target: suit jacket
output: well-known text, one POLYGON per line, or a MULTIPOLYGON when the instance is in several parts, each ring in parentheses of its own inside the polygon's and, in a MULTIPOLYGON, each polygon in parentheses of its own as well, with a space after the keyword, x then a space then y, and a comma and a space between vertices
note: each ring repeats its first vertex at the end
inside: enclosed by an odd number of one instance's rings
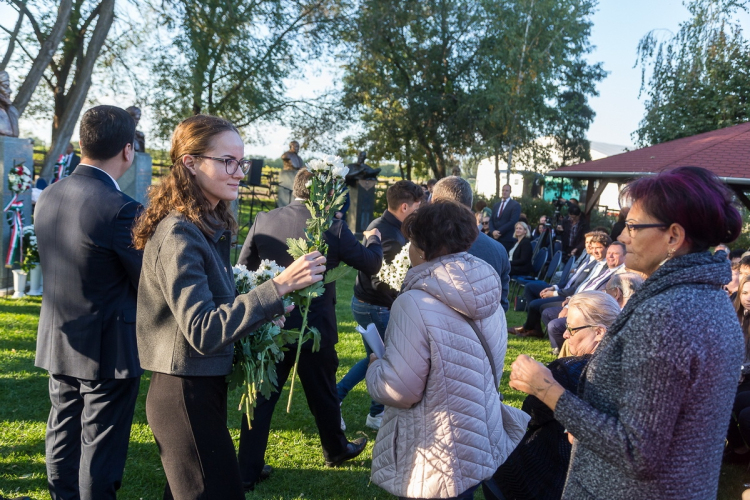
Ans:
POLYGON ((498 241, 510 242, 514 241, 514 227, 520 218, 521 206, 516 200, 508 199, 502 214, 499 218, 498 213, 502 202, 496 203, 493 207, 489 223, 490 231, 489 235, 491 236, 493 231, 497 230, 500 231, 501 235, 498 241))
POLYGON ((141 375, 135 335, 136 299, 143 254, 132 247, 131 226, 142 205, 117 189, 111 178, 104 171, 81 164, 71 176, 50 186, 42 192, 35 209, 35 224, 41 265, 47 278, 40 314, 35 365, 52 373, 90 380, 137 377, 141 375))
POLYGON ((580 256, 585 247, 585 235, 589 230, 588 224, 582 217, 577 226, 572 244, 570 240, 571 231, 573 231, 573 227, 569 218, 565 218, 562 222, 563 231, 558 235, 562 243, 562 250, 565 255, 570 255, 573 249, 577 249, 576 256, 580 256))
MULTIPOLYGON (((306 206, 295 199, 287 206, 257 215, 244 243, 238 262, 251 270, 257 269, 262 259, 272 259, 282 266, 289 266, 294 260, 288 252, 287 239, 304 237, 305 227, 310 214, 306 206)), ((371 237, 366 242, 366 246, 359 243, 343 220, 335 219, 331 227, 323 236, 328 245, 327 262, 327 269, 335 268, 341 262, 370 275, 376 274, 380 269, 383 257, 381 245, 377 237, 371 237)), ((308 317, 308 324, 317 328, 321 334, 321 348, 336 344, 338 340, 335 310, 336 291, 334 282, 326 285, 323 296, 313 300, 308 317)), ((300 328, 302 320, 299 307, 296 307, 285 323, 285 328, 291 329, 300 328)), ((309 348, 312 344, 309 342, 304 346, 309 348)))
MULTIPOLYGON (((400 252, 407 241, 401 231, 401 222, 390 212, 386 210, 384 214, 370 223, 367 230, 378 229, 381 234, 381 241, 384 263, 391 263, 395 257, 400 252)), ((354 289, 354 296, 359 300, 373 305, 390 308, 399 292, 380 280, 375 276, 359 271, 357 277, 354 289)))
POLYGON ((533 270, 532 260, 533 250, 530 237, 524 237, 516 246, 511 260, 510 261, 511 269, 510 274, 513 276, 529 275, 533 270))
MULTIPOLYGON (((578 287, 587 279, 588 279, 591 273, 599 263, 599 261, 593 260, 588 264, 587 264, 583 271, 572 284, 570 282, 566 288, 558 292, 559 296, 568 297, 574 295, 578 287)), ((610 271, 605 261, 603 268, 598 271, 592 280, 610 271)), ((601 289, 606 284, 606 280, 596 288, 601 289)))
POLYGON ((79 164, 80 162, 80 157, 74 152, 71 158, 69 163, 66 168, 66 171, 65 176, 70 176, 79 164))

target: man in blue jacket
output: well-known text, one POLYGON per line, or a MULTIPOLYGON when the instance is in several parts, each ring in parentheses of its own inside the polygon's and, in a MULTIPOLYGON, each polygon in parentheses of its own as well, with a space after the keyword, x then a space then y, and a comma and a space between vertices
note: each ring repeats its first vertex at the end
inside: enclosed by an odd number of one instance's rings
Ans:
POLYGON ((520 204, 510 198, 511 190, 511 186, 507 184, 502 187, 502 199, 493 206, 489 227, 491 236, 502 244, 508 253, 516 243, 514 235, 514 228, 520 217, 521 212, 521 208, 520 204))

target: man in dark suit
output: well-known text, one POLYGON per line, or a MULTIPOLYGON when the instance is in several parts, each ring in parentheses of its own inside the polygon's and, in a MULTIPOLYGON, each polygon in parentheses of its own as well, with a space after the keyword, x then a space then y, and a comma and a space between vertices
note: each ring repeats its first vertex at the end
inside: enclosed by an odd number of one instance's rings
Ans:
POLYGON ((96 106, 83 115, 80 127, 80 138, 83 160, 72 176, 52 185, 43 191, 36 206, 35 221, 39 252, 46 279, 38 330, 36 365, 48 371, 51 407, 46 434, 46 461, 49 489, 53 499, 114 499, 121 483, 141 373, 135 337, 136 297, 143 255, 132 247, 131 227, 140 207, 138 203, 120 191, 116 181, 132 163, 135 123, 125 110, 112 106, 96 106))
MULTIPOLYGON (((298 373, 309 407, 318 427, 326 465, 335 466, 360 454, 366 445, 367 439, 363 437, 349 443, 340 426, 340 409, 335 379, 338 362, 335 346, 338 340, 335 306, 336 291, 334 282, 326 285, 323 296, 313 300, 308 317, 308 324, 317 328, 321 332, 320 350, 312 353, 310 341, 303 345, 298 367, 298 373)), ((306 184, 313 174, 302 168, 295 177, 293 193, 295 200, 287 206, 265 213, 258 214, 244 243, 238 262, 252 270, 257 269, 262 259, 272 259, 282 266, 288 266, 294 259, 288 254, 287 239, 303 237, 310 213, 302 201, 310 197, 306 184)), ((251 430, 243 414, 239 452, 239 464, 246 489, 251 489, 271 473, 264 460, 273 412, 280 395, 280 390, 267 399, 259 394, 251 430)), ((375 275, 381 267, 383 254, 378 230, 364 231, 366 246, 361 245, 342 220, 336 218, 323 237, 328 245, 327 260, 328 269, 334 268, 341 262, 369 275, 375 275)), ((296 345, 290 347, 289 353, 276 367, 279 388, 283 386, 294 364, 296 345)), ((300 328, 302 319, 299 308, 295 308, 284 327, 290 329, 300 328)))
POLYGON ((528 311, 526 321, 523 326, 509 329, 509 333, 521 336, 543 337, 541 330, 541 316, 544 309, 548 307, 557 307, 567 298, 578 292, 590 289, 589 285, 602 288, 601 279, 608 277, 612 270, 608 268, 606 257, 607 249, 612 241, 606 233, 596 232, 591 237, 591 262, 567 284, 565 289, 558 289, 554 287, 547 288, 540 293, 540 298, 528 302, 528 311))
POLYGON ((80 163, 80 158, 75 152, 73 144, 70 142, 66 150, 66 166, 65 177, 70 176, 76 168, 80 163))
POLYGON ((515 244, 516 240, 514 236, 514 228, 520 217, 521 212, 521 208, 520 204, 510 198, 511 190, 511 186, 507 184, 502 187, 502 197, 500 201, 493 206, 489 227, 491 236, 505 247, 507 253, 509 252, 515 244))

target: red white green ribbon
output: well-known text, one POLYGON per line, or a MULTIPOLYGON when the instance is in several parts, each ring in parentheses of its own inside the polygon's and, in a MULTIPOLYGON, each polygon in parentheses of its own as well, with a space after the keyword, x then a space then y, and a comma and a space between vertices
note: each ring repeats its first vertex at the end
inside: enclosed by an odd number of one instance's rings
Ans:
POLYGON ((22 235, 23 221, 21 213, 23 206, 23 201, 18 198, 18 194, 14 194, 13 198, 3 211, 7 214, 8 221, 11 226, 10 239, 9 246, 6 254, 5 267, 12 268, 14 261, 20 262, 23 254, 23 240, 22 235))
POLYGON ((66 156, 61 154, 56 164, 57 167, 56 178, 55 182, 60 180, 64 177, 66 166, 66 156))

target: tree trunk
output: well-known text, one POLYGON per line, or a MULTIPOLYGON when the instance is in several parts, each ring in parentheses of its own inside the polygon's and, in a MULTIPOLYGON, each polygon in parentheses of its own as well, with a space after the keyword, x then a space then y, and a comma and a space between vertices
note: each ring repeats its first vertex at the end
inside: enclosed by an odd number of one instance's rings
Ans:
POLYGON ((497 147, 494 149, 495 157, 494 155, 495 164, 495 168, 494 172, 495 174, 495 182, 496 186, 495 191, 495 196, 500 198, 501 190, 501 184, 499 166, 499 151, 497 147))
POLYGON ((53 123, 53 139, 42 170, 40 176, 50 180, 54 171, 54 165, 60 155, 64 152, 69 141, 84 104, 89 89, 91 85, 91 77, 95 64, 112 24, 114 16, 115 0, 103 0, 96 25, 83 58, 78 60, 74 81, 68 93, 64 98, 64 108, 59 117, 57 110, 53 123))
MULTIPOLYGON (((5 55, 0 63, 0 71, 4 71, 10 61, 15 48, 16 41, 22 25, 23 21, 25 15, 22 9, 19 9, 19 15, 15 26, 9 40, 7 49, 5 55)), ((27 0, 23 0, 22 3, 24 6, 27 0)))
POLYGON ((510 178, 512 166, 512 157, 513 153, 514 145, 512 142, 509 149, 509 152, 507 166, 507 180, 506 184, 510 185, 510 178))
POLYGON ((69 23, 72 7, 72 0, 60 0, 60 4, 56 21, 52 29, 47 37, 41 45, 40 49, 25 80, 19 89, 14 100, 13 104, 17 109, 20 115, 22 115, 35 90, 45 71, 49 65, 58 47, 64 36, 69 23))

